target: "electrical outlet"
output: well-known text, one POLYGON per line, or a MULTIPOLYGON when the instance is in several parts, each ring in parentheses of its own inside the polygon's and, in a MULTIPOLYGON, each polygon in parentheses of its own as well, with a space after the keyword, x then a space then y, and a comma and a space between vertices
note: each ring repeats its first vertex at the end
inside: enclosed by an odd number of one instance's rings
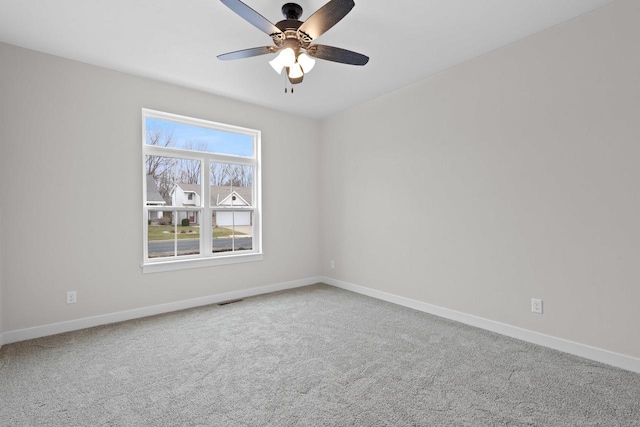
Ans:
POLYGON ((540 299, 532 298, 531 301, 531 311, 535 313, 542 314, 543 312, 543 301, 540 299))
POLYGON ((77 295, 76 291, 68 291, 67 294, 67 304, 75 304, 77 301, 77 295))
POLYGON ((330 267, 331 269, 335 269, 335 262, 336 261, 332 260, 330 262, 330 267))

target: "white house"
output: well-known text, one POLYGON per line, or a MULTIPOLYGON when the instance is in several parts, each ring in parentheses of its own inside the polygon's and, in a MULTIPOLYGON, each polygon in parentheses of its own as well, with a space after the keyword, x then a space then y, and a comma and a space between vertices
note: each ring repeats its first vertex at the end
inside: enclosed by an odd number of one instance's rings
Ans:
MULTIPOLYGON (((252 189, 248 187, 210 186, 210 200, 211 206, 221 206, 230 207, 235 206, 242 207, 251 206, 252 200, 252 189)), ((201 185, 197 184, 178 183, 172 191, 172 206, 186 207, 189 206, 201 206, 201 185)), ((252 225, 251 211, 217 211, 214 215, 214 225, 222 227, 234 226, 252 225)), ((195 211, 178 212, 178 217, 177 222, 180 223, 184 218, 188 218, 191 224, 199 224, 199 211, 195 211)))
MULTIPOLYGON (((178 183, 171 192, 172 202, 172 206, 186 207, 189 206, 197 207, 201 206, 201 186, 198 184, 194 184, 178 183)), ((185 211, 177 213, 177 222, 179 225, 184 218, 188 218, 191 225, 192 224, 199 224, 199 212, 195 210, 193 211, 185 211)))
MULTIPOLYGON (((212 205, 219 206, 251 206, 251 188, 243 187, 237 187, 232 190, 228 187, 218 186, 211 186, 211 199, 212 205)), ((232 226, 252 225, 251 212, 247 211, 217 211, 215 214, 215 225, 224 227, 227 226, 232 226)))

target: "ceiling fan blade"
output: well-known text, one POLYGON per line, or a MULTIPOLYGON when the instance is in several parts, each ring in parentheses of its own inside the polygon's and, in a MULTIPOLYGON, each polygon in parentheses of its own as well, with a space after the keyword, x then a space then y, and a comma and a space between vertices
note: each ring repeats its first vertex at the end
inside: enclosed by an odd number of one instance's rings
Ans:
POLYGON ((261 47, 258 47, 231 52, 223 54, 217 56, 218 59, 223 60, 231 60, 248 58, 252 57, 267 54, 274 53, 279 49, 275 46, 265 46, 261 47))
POLYGON ((264 17, 241 1, 239 0, 220 0, 224 4, 241 17, 265 33, 270 36, 281 32, 276 26, 264 17))
POLYGON ((324 45, 312 45, 307 49, 307 53, 312 57, 351 65, 358 65, 362 66, 368 63, 369 57, 359 53, 335 47, 324 45))
POLYGON ((312 15, 299 27, 298 32, 308 36, 311 40, 316 39, 331 28, 348 14, 355 5, 354 0, 331 0, 319 9, 312 15))

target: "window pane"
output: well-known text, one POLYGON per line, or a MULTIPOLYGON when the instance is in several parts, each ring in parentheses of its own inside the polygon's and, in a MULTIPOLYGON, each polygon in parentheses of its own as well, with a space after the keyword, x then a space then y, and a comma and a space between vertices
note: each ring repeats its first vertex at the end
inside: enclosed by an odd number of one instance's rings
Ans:
POLYGON ((253 206, 252 188, 253 186, 253 166, 244 165, 212 162, 210 168, 211 198, 211 207, 220 206, 253 206))
POLYGON ((146 118, 146 145, 174 148, 247 157, 253 157, 253 140, 252 136, 179 123, 153 118, 146 118))
POLYGON ((145 158, 147 179, 146 205, 151 206, 202 206, 201 199, 202 188, 201 183, 201 161, 169 157, 147 155, 145 158))
POLYGON ((212 242, 213 252, 233 252, 253 249, 253 211, 225 211, 214 211, 212 215, 213 232, 212 237, 212 242))
POLYGON ((191 224, 189 225, 183 225, 179 219, 193 215, 197 218, 200 212, 176 212, 158 211, 154 210, 149 212, 148 239, 148 258, 169 257, 200 254, 200 226, 191 224))

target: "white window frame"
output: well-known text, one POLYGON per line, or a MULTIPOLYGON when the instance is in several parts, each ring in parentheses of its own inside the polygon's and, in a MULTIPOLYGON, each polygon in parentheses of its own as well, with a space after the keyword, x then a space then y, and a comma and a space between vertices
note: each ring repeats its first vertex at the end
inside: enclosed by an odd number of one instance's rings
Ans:
MULTIPOLYGON (((262 245, 261 159, 261 132, 256 130, 143 108, 142 113, 142 191, 143 258, 142 267, 143 273, 148 273, 186 269, 258 261, 263 260, 262 245), (201 161, 201 205, 184 207, 146 205, 145 201, 147 192, 146 165, 146 155, 163 156, 201 161), (196 151, 170 147, 151 146, 146 144, 146 118, 152 118, 227 132, 251 136, 253 140, 253 157, 247 157, 196 151), (200 212, 200 253, 196 255, 186 255, 152 258, 148 258, 148 223, 149 213, 158 211, 170 212, 187 211, 200 212), (210 165, 215 162, 248 165, 253 167, 252 206, 236 206, 230 207, 210 206, 210 165), (253 211, 253 226, 252 249, 235 252, 214 253, 211 236, 212 232, 212 214, 216 211, 253 211)), ((177 221, 173 223, 177 227, 177 221)))

